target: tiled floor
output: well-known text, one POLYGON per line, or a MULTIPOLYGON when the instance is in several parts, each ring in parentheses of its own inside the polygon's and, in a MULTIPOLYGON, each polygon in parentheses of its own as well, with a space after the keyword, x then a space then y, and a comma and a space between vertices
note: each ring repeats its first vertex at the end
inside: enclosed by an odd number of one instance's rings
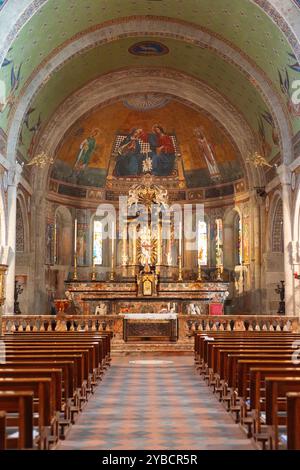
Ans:
POLYGON ((60 443, 59 450, 125 450, 170 449, 202 450, 227 449, 250 450, 254 448, 214 396, 200 377, 194 371, 192 356, 154 356, 145 355, 114 357, 111 367, 70 432, 66 440, 60 443), (150 360, 169 361, 162 364, 140 364, 133 361, 150 360))

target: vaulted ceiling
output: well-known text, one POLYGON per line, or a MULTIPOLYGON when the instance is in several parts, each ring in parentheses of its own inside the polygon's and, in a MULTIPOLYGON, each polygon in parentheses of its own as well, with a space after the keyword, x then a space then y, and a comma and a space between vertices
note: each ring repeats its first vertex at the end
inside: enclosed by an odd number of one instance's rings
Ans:
MULTIPOLYGON (((2 65, 0 78, 4 82, 9 93, 12 87, 12 69, 19 82, 13 91, 12 106, 7 106, 0 114, 0 126, 7 134, 14 121, 16 109, 31 89, 32 94, 26 108, 32 110, 25 118, 21 135, 20 150, 24 157, 28 158, 28 150, 36 134, 35 127, 40 133, 61 104, 73 93, 100 76, 122 69, 140 68, 147 69, 175 70, 202 82, 218 92, 243 115, 254 135, 260 137, 261 122, 270 148, 269 159, 279 152, 279 142, 276 135, 277 124, 269 98, 259 85, 256 73, 263 79, 277 102, 281 104, 293 135, 300 130, 300 120, 296 110, 291 109, 291 87, 294 79, 300 79, 300 68, 289 42, 276 24, 275 19, 267 15, 260 6, 264 1, 233 0, 86 0, 48 0, 21 28, 2 65), (149 40, 161 43, 168 48, 168 54, 139 56, 132 54, 129 50, 135 43, 149 40), (42 70, 44 74, 42 84, 33 89, 34 80, 42 70), (248 70, 238 64, 243 59, 247 63, 248 70), (140 30, 144 20, 148 21, 145 31, 140 30), (163 33, 164 24, 168 24, 168 32, 163 33), (280 81, 280 74, 284 82, 280 81)), ((132 93, 139 92, 132 81, 132 93)))

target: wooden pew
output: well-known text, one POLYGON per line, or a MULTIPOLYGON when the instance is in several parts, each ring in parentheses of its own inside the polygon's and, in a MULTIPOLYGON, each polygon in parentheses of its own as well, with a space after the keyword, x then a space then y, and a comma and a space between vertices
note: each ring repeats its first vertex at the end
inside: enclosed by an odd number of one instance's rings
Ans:
POLYGON ((0 379, 5 378, 7 379, 12 378, 27 379, 39 377, 50 379, 51 383, 50 386, 51 392, 50 390, 51 407, 53 411, 50 426, 50 434, 48 440, 48 444, 54 444, 58 441, 59 435, 59 431, 60 415, 62 411, 62 369, 40 368, 23 369, 0 368, 0 379))
POLYGON ((279 449, 279 425, 287 426, 286 399, 287 392, 300 392, 300 377, 292 377, 288 376, 284 377, 267 376, 265 380, 266 386, 266 423, 269 427, 270 433, 270 449, 279 449), (279 416, 279 411, 284 412, 284 414, 279 416))
POLYGON ((6 448, 6 412, 4 411, 0 411, 0 450, 5 450, 6 448))
POLYGON ((300 377, 300 368, 295 366, 291 363, 291 367, 278 367, 278 362, 276 368, 274 363, 272 367, 251 367, 250 372, 250 388, 249 395, 250 399, 249 408, 252 413, 254 428, 254 437, 261 442, 268 442, 268 435, 261 432, 262 418, 261 420, 262 412, 266 412, 265 381, 269 376, 278 377, 300 377))
POLYGON ((294 392, 288 392, 286 396, 287 398, 287 450, 300 450, 300 393, 294 392))
POLYGON ((11 413, 17 413, 17 425, 18 433, 17 437, 11 438, 9 434, 9 429, 7 429, 8 434, 6 442, 7 444, 7 448, 14 449, 33 449, 33 392, 28 391, 18 392, 10 391, 4 392, 0 391, 0 409, 6 412, 7 419, 11 413))
POLYGON ((97 342, 101 351, 101 355, 103 362, 103 367, 109 366, 111 361, 111 355, 110 357, 111 347, 111 333, 102 333, 100 334, 96 332, 95 333, 85 332, 68 332, 67 335, 63 332, 46 332, 42 333, 38 332, 33 333, 31 332, 16 332, 18 333, 9 334, 4 337, 7 341, 9 339, 13 341, 18 340, 28 341, 29 340, 38 342, 43 341, 56 341, 71 342, 76 341, 85 342, 90 341, 97 342))
POLYGON ((96 366, 93 362, 93 350, 87 346, 82 347, 69 345, 59 345, 55 347, 46 345, 12 345, 6 342, 6 357, 9 358, 10 354, 19 355, 29 354, 36 355, 40 358, 47 354, 50 357, 68 354, 82 355, 81 368, 78 367, 78 387, 81 391, 80 395, 85 402, 87 395, 90 391, 90 383, 96 366))
MULTIPOLYGON (((63 420, 74 422, 74 414, 80 411, 82 401, 86 401, 88 392, 92 391, 105 370, 111 363, 110 351, 111 333, 103 334, 88 332, 70 332, 66 333, 56 332, 45 333, 27 332, 21 332, 7 335, 1 339, 5 341, 7 361, 0 371, 0 390, 6 386, 10 380, 13 388, 17 388, 18 381, 25 383, 38 377, 50 380, 51 409, 54 416, 59 413, 58 421, 61 426, 63 420), (60 380, 55 376, 54 369, 60 374, 60 380)), ((52 432, 53 442, 57 441, 57 432, 52 432)), ((59 438, 64 438, 62 430, 59 438)))
MULTIPOLYGON (((44 450, 48 448, 48 438, 50 433, 54 412, 51 400, 51 393, 50 389, 51 385, 51 379, 39 377, 33 378, 20 378, 0 378, 0 391, 16 391, 14 392, 28 391, 33 392, 34 402, 34 412, 37 413, 37 420, 34 414, 34 425, 38 427, 38 435, 36 441, 39 449, 44 450)), ((7 417, 8 424, 14 425, 15 421, 14 419, 7 417)))
POLYGON ((207 350, 210 345, 218 343, 225 345, 231 343, 261 341, 269 341, 269 342, 281 340, 281 341, 290 339, 291 340, 299 338, 299 334, 286 332, 213 332, 215 333, 210 332, 208 333, 203 333, 195 335, 195 360, 197 364, 201 364, 202 362, 207 363, 207 350))

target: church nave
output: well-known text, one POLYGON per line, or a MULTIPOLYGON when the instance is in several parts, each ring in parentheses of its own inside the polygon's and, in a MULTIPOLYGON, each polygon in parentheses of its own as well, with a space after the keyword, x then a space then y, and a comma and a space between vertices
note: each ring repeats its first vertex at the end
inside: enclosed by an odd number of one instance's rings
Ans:
POLYGON ((141 354, 113 357, 112 365, 86 406, 64 441, 60 441, 57 450, 145 450, 149 449, 166 450, 184 449, 189 450, 250 450, 255 448, 217 399, 211 392, 201 377, 195 373, 192 356, 180 355, 164 355, 141 354))

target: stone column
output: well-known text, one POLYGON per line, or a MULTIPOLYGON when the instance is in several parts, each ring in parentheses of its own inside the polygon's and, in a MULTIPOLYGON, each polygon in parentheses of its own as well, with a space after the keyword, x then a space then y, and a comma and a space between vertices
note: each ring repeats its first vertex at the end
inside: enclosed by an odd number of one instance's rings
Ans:
POLYGON ((294 302, 294 287, 293 266, 291 260, 292 234, 291 198, 291 173, 289 168, 283 163, 277 170, 281 182, 282 188, 283 216, 284 253, 284 261, 285 283, 285 297, 286 315, 295 315, 294 302))
POLYGON ((17 163, 11 167, 8 172, 8 179, 7 202, 8 212, 7 225, 8 229, 7 236, 7 245, 9 249, 8 268, 6 279, 6 291, 5 314, 14 314, 14 301, 15 279, 16 248, 16 220, 17 198, 17 188, 21 178, 22 168, 20 164, 17 163))
POLYGON ((45 239, 47 206, 46 205, 46 194, 44 190, 37 188, 34 193, 34 197, 32 203, 32 237, 34 237, 34 246, 35 268, 34 283, 35 289, 33 294, 34 296, 34 314, 46 314, 48 301, 46 289, 45 276, 45 259, 46 243, 45 239))
POLYGON ((253 278, 252 287, 252 312, 255 314, 261 314, 261 237, 261 218, 260 211, 262 202, 256 194, 257 193, 253 193, 251 200, 252 215, 251 219, 252 227, 252 252, 251 259, 253 260, 252 271, 253 278))

